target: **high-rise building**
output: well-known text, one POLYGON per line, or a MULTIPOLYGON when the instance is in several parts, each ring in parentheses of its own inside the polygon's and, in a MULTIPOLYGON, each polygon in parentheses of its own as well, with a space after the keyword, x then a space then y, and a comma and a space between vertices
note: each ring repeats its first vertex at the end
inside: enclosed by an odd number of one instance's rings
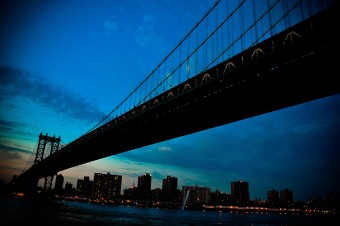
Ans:
POLYGON ((162 189, 158 188, 154 188, 156 189, 151 190, 151 200, 154 201, 158 202, 159 201, 163 201, 161 200, 162 198, 162 189))
POLYGON ((210 195, 210 203, 213 205, 225 205, 230 203, 231 196, 229 195, 231 194, 223 193, 217 189, 216 188, 215 192, 211 192, 210 195))
POLYGON ((61 192, 63 188, 64 178, 62 175, 63 174, 59 174, 56 176, 55 187, 55 191, 57 192, 61 192))
POLYGON ((138 195, 138 190, 136 186, 135 188, 135 184, 134 182, 130 188, 128 188, 124 189, 124 198, 130 200, 134 200, 139 198, 138 195))
POLYGON ((231 182, 231 199, 233 204, 243 206, 249 203, 249 187, 248 182, 245 182, 241 180, 235 182, 231 182))
POLYGON ((91 196, 92 192, 93 181, 90 181, 89 177, 88 176, 84 176, 84 180, 82 180, 78 179, 77 182, 77 186, 76 188, 79 194, 85 196, 91 196))
POLYGON ((152 178, 150 174, 148 173, 146 173, 138 177, 138 191, 140 195, 140 199, 145 200, 149 200, 150 198, 151 186, 151 182, 152 178))
POLYGON ((73 184, 69 182, 66 182, 65 187, 65 193, 68 194, 73 194, 73 184))
POLYGON ((279 191, 278 191, 274 189, 273 189, 269 191, 267 191, 267 197, 268 205, 273 207, 277 207, 279 204, 280 197, 279 196, 279 191))
POLYGON ((92 191, 92 196, 96 197, 107 198, 119 198, 121 193, 122 177, 121 175, 113 175, 109 173, 105 174, 99 173, 95 173, 94 176, 92 191))
POLYGON ((210 194, 210 188, 206 187, 192 186, 182 186, 182 202, 186 204, 196 205, 207 204, 210 202, 209 196, 210 194))
POLYGON ((281 205, 285 206, 289 206, 289 204, 293 203, 293 191, 290 190, 286 188, 286 189, 280 191, 280 201, 281 205))
POLYGON ((178 182, 178 178, 170 176, 167 176, 167 178, 163 179, 162 188, 163 197, 164 201, 172 202, 176 202, 176 201, 178 197, 178 188, 177 190, 178 182))

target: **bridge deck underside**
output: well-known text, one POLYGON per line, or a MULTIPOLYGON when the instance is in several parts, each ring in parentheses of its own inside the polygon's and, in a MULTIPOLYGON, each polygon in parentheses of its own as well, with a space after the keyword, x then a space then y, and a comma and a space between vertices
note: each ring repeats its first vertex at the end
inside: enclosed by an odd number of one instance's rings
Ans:
MULTIPOLYGON (((104 125, 97 134, 81 140, 64 148, 46 159, 37 166, 32 167, 27 174, 41 178, 75 166, 109 156, 200 131, 299 104, 332 95, 340 92, 340 79, 338 66, 339 52, 339 36, 334 28, 340 24, 334 20, 325 19, 324 23, 319 24, 319 30, 310 35, 303 36, 295 41, 273 51, 267 51, 265 46, 271 46, 280 38, 284 38, 285 33, 259 44, 250 50, 241 53, 238 57, 252 55, 255 48, 260 48, 268 53, 256 59, 251 60, 232 70, 223 73, 228 61, 211 68, 199 77, 190 78, 186 83, 173 88, 173 93, 183 90, 184 84, 189 84, 190 88, 186 92, 182 92, 169 99, 167 95, 170 91, 158 97, 159 103, 151 106, 146 104, 149 108, 142 113, 130 117, 114 125, 110 124, 104 125), (202 79, 205 74, 209 74, 209 79, 202 79)), ((241 65, 240 59, 235 56, 233 63, 241 65)), ((299 30, 299 26, 304 28, 310 21, 291 29, 299 30)))

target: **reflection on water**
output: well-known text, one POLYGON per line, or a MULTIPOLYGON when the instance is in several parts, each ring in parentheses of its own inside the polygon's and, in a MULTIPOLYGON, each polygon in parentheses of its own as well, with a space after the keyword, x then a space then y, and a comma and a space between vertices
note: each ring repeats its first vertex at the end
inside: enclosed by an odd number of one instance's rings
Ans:
POLYGON ((55 200, 51 201, 32 201, 7 197, 0 197, 0 210, 1 216, 0 225, 81 225, 178 225, 213 225, 266 226, 319 225, 340 225, 339 216, 316 216, 294 215, 262 214, 254 214, 236 213, 213 211, 195 211, 176 209, 162 209, 134 207, 115 205, 107 205, 93 204, 82 202, 60 201, 55 200))

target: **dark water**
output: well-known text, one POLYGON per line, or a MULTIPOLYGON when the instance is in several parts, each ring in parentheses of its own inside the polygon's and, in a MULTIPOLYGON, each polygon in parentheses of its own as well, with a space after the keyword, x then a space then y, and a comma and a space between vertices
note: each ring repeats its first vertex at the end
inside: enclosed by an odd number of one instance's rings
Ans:
POLYGON ((80 225, 193 225, 226 225, 249 226, 275 226, 308 225, 340 225, 339 216, 316 216, 294 215, 258 214, 233 213, 213 211, 199 211, 175 209, 168 210, 164 209, 107 205, 93 204, 81 202, 61 201, 45 201, 33 202, 28 200, 5 197, 0 197, 0 226, 9 225, 80 225))

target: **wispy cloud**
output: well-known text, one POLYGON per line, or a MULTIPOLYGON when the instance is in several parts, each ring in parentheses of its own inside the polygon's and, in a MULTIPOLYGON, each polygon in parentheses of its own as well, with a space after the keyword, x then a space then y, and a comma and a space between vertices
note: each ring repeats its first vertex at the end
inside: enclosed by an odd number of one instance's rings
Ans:
POLYGON ((105 29, 110 30, 108 31, 113 31, 118 29, 118 24, 114 22, 108 20, 104 22, 105 29))
POLYGON ((8 162, 14 160, 22 159, 22 156, 17 152, 10 151, 6 151, 0 150, 0 160, 8 162))
POLYGON ((5 120, 0 119, 0 133, 5 131, 7 132, 12 131, 16 128, 20 128, 21 127, 26 126, 26 124, 18 122, 16 122, 5 120))
MULTIPOLYGON (((18 167, 12 166, 4 165, 0 163, 0 169, 5 170, 15 171, 19 171, 22 170, 18 167)), ((1 157, 1 153, 0 155, 1 157)))
POLYGON ((153 177, 152 178, 160 180, 164 180, 162 179, 166 178, 167 175, 165 175, 159 172, 155 171, 154 171, 149 174, 153 177))
POLYGON ((159 147, 160 152, 161 151, 165 151, 168 152, 172 151, 171 147, 169 146, 163 146, 159 147))
POLYGON ((132 171, 140 170, 138 168, 126 167, 122 167, 121 170, 132 171))
POLYGON ((118 23, 112 22, 114 21, 107 20, 104 22, 105 34, 109 36, 114 33, 114 32, 118 30, 119 26, 118 23))
MULTIPOLYGON (((101 112, 84 98, 63 87, 59 87, 43 78, 28 72, 22 70, 4 66, 0 66, 0 81, 1 85, 0 90, 0 100, 11 98, 18 96, 23 97, 31 101, 52 109, 56 112, 76 119, 85 120, 91 123, 98 121, 106 115, 101 112)), ((14 125, 9 125, 7 121, 7 126, 16 126, 14 125)))
MULTIPOLYGON (((0 140, 0 152, 4 153, 19 152, 30 154, 32 153, 32 152, 26 149, 19 147, 12 146, 4 144, 2 140, 0 140)), ((16 158, 16 156, 15 155, 11 156, 7 155, 10 157, 16 158)))
POLYGON ((145 15, 143 19, 143 20, 142 24, 138 26, 137 31, 135 38, 135 43, 139 46, 143 48, 149 48, 153 46, 154 47, 158 48, 162 45, 163 41, 162 37, 157 33, 153 23, 154 19, 152 15, 145 15))

